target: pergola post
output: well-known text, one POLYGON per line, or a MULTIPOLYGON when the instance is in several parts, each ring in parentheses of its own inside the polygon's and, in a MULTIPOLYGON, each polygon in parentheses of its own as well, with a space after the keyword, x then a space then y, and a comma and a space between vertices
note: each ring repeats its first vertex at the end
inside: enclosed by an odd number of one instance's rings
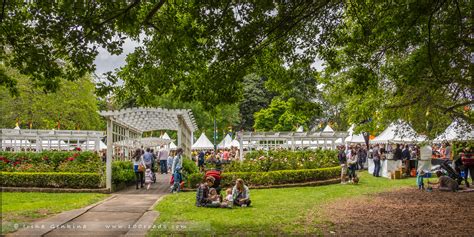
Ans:
POLYGON ((240 157, 239 156, 241 163, 243 160, 243 134, 242 132, 238 132, 239 148, 239 155, 240 157))
POLYGON ((111 117, 107 117, 107 145, 106 166, 106 188, 112 191, 112 173, 113 145, 113 121, 109 118, 111 117))

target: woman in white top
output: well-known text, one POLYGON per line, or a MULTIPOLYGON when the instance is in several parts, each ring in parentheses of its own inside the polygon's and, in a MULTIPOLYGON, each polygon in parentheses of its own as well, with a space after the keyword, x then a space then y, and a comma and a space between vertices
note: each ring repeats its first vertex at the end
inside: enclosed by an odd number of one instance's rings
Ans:
POLYGON ((142 152, 142 150, 138 148, 135 152, 133 158, 133 162, 136 179, 136 189, 139 189, 139 185, 138 187, 139 181, 141 185, 140 186, 142 189, 144 186, 144 177, 145 163, 143 159, 142 152))

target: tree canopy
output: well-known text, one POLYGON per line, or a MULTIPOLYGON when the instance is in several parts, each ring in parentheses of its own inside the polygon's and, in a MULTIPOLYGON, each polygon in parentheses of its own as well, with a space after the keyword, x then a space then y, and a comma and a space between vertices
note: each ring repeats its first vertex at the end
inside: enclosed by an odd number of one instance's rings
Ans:
POLYGON ((18 81, 17 87, 18 93, 18 97, 11 97, 8 90, 0 87, 0 106, 1 110, 0 117, 0 128, 14 128, 17 122, 20 128, 47 129, 68 129, 73 130, 77 129, 86 130, 97 130, 105 128, 105 123, 101 121, 100 117, 98 113, 97 99, 94 93, 95 86, 90 77, 85 76, 74 82, 64 81, 60 81, 60 88, 54 93, 46 93, 42 90, 35 87, 25 76, 21 76, 16 70, 4 68, 5 72, 11 77, 18 81))
MULTIPOLYGON (((253 73, 268 78, 267 88, 278 92, 280 101, 287 103, 292 98, 297 100, 300 95, 315 93, 311 88, 315 82, 324 85, 324 94, 319 98, 331 115, 344 118, 342 124, 356 123, 359 129, 373 131, 393 120, 401 118, 415 125, 416 129, 433 136, 439 128, 445 128, 450 119, 461 118, 473 124, 473 83, 472 74, 473 34, 472 5, 469 0, 383 1, 253 1, 114 1, 99 0, 91 2, 43 1, 27 3, 20 1, 3 1, 0 28, 0 62, 16 69, 46 91, 58 90, 61 80, 75 80, 94 70, 93 61, 100 46, 115 54, 120 53, 124 37, 140 40, 142 44, 126 58, 127 65, 108 75, 109 83, 102 83, 99 92, 125 98, 132 94, 138 104, 150 105, 155 95, 172 94, 174 99, 184 102, 198 101, 207 111, 219 104, 232 104, 242 99, 244 76, 253 73), (318 56, 326 62, 326 68, 322 75, 315 75, 309 68, 318 56), (309 84, 308 91, 294 91, 294 87, 306 88, 309 84), (279 77, 284 71, 286 76, 279 77)), ((6 86, 14 94, 18 91, 17 81, 0 69, 0 85, 6 86)))

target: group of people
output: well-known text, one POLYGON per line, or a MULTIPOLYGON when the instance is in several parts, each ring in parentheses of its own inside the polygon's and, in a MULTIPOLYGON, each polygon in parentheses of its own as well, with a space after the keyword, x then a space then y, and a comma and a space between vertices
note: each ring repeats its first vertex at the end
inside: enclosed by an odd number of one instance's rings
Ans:
POLYGON ((245 207, 250 206, 251 202, 250 197, 250 192, 248 186, 245 185, 243 179, 237 179, 235 185, 231 188, 226 189, 225 196, 221 195, 220 192, 221 189, 217 183, 216 185, 216 179, 212 176, 207 176, 204 181, 198 186, 196 196, 196 206, 198 207, 231 208, 235 206, 245 207))
POLYGON ((149 189, 152 182, 156 182, 155 169, 156 163, 159 162, 160 168, 160 174, 166 174, 171 173, 173 182, 172 181, 171 192, 179 192, 182 180, 182 155, 183 151, 182 148, 178 148, 175 152, 170 152, 163 147, 162 145, 160 149, 156 154, 153 149, 148 148, 145 150, 140 148, 136 149, 134 153, 132 158, 136 180, 136 189, 142 188, 146 185, 147 190, 149 189))
POLYGON ((355 146, 348 146, 347 148, 344 146, 338 146, 338 157, 339 163, 341 167, 341 183, 346 185, 346 174, 348 177, 348 183, 358 183, 358 178, 355 170, 363 170, 367 159, 367 151, 366 147, 359 145, 355 146))

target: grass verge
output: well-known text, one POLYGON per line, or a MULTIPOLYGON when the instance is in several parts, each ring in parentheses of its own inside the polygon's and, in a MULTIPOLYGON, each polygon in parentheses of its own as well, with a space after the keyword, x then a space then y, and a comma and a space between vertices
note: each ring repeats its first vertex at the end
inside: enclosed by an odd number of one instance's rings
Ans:
POLYGON ((194 207, 196 193, 181 193, 167 196, 157 205, 156 210, 160 212, 160 216, 155 222, 154 228, 149 232, 149 236, 155 236, 165 234, 176 234, 207 235, 211 234, 224 235, 259 235, 263 234, 282 235, 314 234, 318 235, 322 233, 319 228, 320 224, 327 222, 319 214, 324 205, 342 198, 356 198, 364 195, 388 191, 403 187, 415 186, 415 178, 396 180, 391 180, 384 178, 376 178, 362 171, 359 175, 361 179, 359 185, 341 184, 313 187, 308 187, 273 189, 251 190, 252 206, 247 208, 219 209, 194 207))
POLYGON ((1 216, 2 220, 2 229, 1 234, 3 234, 14 231, 14 224, 28 223, 37 219, 44 218, 65 211, 80 208, 95 203, 109 196, 105 194, 87 193, 47 193, 25 192, 1 192, 1 208, 2 212, 1 216))

